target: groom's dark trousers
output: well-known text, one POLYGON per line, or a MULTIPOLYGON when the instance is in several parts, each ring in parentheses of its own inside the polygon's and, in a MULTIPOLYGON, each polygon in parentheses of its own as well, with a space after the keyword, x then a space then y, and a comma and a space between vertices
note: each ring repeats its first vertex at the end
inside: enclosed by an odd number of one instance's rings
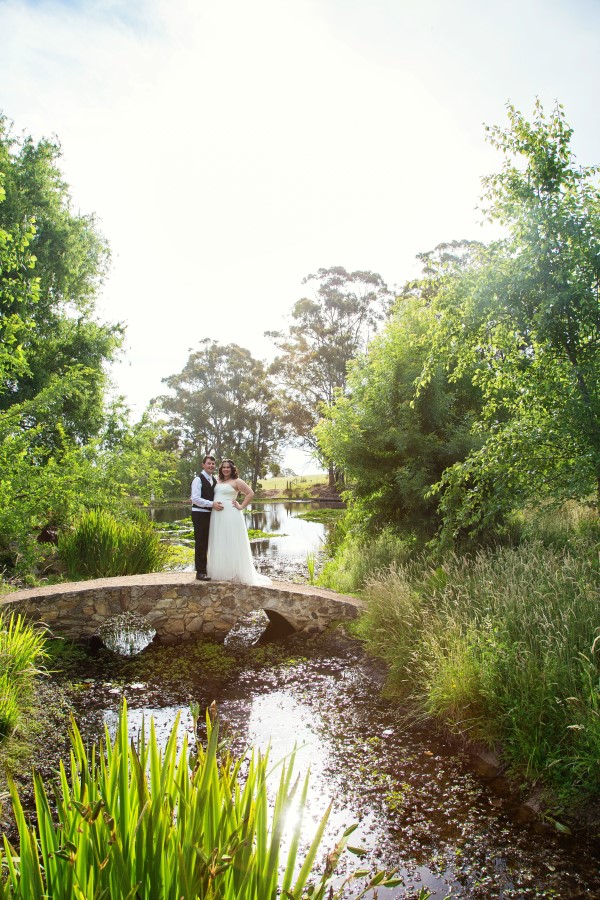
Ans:
POLYGON ((195 568, 197 573, 206 574, 207 568, 207 557, 209 533, 211 514, 210 510, 205 512, 192 510, 192 519, 194 531, 195 545, 195 568))

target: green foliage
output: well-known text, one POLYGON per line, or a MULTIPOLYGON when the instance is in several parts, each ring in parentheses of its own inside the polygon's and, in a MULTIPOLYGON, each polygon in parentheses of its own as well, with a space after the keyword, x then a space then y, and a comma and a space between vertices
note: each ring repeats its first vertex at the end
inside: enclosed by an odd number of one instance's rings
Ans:
POLYGON ((131 494, 145 500, 158 495, 171 480, 175 465, 173 449, 166 446, 164 427, 147 417, 132 427, 120 402, 106 404, 106 364, 113 360, 122 339, 122 327, 98 323, 94 304, 108 266, 108 249, 92 217, 73 213, 69 191, 59 172, 60 147, 52 141, 13 137, 8 121, 0 115, 0 389, 0 564, 19 574, 43 573, 51 561, 35 539, 44 526, 56 527, 69 523, 91 503, 121 509, 131 494))
POLYGON ((233 458, 242 477, 246 477, 255 489, 259 479, 265 475, 272 462, 276 462, 284 433, 272 378, 262 362, 253 358, 248 350, 235 344, 225 345, 206 339, 201 341, 202 349, 191 354, 182 372, 162 380, 175 395, 159 398, 162 407, 169 417, 178 435, 183 456, 188 463, 187 478, 184 471, 180 475, 188 497, 192 477, 200 470, 203 456, 210 453, 220 460, 225 457, 233 458))
MULTIPOLYGON (((480 426, 486 442, 467 461, 448 470, 440 480, 441 506, 449 534, 482 533, 527 501, 551 497, 556 500, 598 495, 600 483, 600 308, 597 303, 600 280, 600 194, 596 182, 597 167, 579 167, 570 148, 571 131, 559 105, 547 119, 539 102, 532 123, 509 105, 509 128, 488 128, 489 141, 505 156, 502 172, 485 180, 487 216, 508 228, 508 237, 482 250, 463 278, 445 285, 431 304, 436 323, 429 360, 445 359, 456 377, 468 374, 480 388, 486 401, 480 426)), ((426 383, 432 371, 429 366, 421 383, 426 383)))
POLYGON ((393 565, 407 561, 414 553, 417 543, 416 536, 408 533, 401 535, 390 528, 368 535, 362 531, 347 530, 336 546, 334 555, 328 560, 319 576, 319 583, 343 593, 354 593, 362 590, 366 582, 374 573, 383 571, 393 565))
POLYGON ((14 727, 17 722, 24 696, 30 689, 35 675, 39 673, 38 663, 47 656, 44 647, 44 639, 42 634, 25 623, 24 619, 18 614, 0 614, 0 738, 6 736, 14 727))
MULTIPOLYGON (((348 363, 367 346, 367 342, 388 309, 391 295, 380 275, 367 271, 357 271, 349 273, 342 267, 332 267, 307 276, 302 283, 314 285, 314 297, 300 299, 292 309, 292 322, 286 334, 279 332, 267 332, 283 355, 277 358, 272 370, 280 377, 285 391, 284 407, 286 420, 304 444, 314 450, 321 451, 312 432, 323 410, 333 403, 338 392, 344 395, 346 384, 348 363)), ((330 469, 330 484, 334 480, 330 469)))
POLYGON ((109 254, 106 242, 99 233, 93 217, 73 213, 68 186, 63 181, 59 168, 61 152, 59 144, 44 139, 35 144, 31 137, 18 138, 13 135, 8 120, 0 115, 0 170, 3 174, 5 200, 0 205, 0 228, 12 234, 14 251, 27 252, 19 268, 8 272, 10 304, 3 303, 3 318, 17 316, 29 326, 21 331, 19 350, 23 362, 8 380, 0 379, 0 410, 33 400, 53 378, 69 381, 73 370, 86 375, 84 380, 79 379, 77 392, 64 391, 59 420, 64 432, 81 441, 97 434, 103 419, 103 397, 106 384, 105 364, 113 359, 122 341, 122 326, 100 324, 94 316, 95 300, 107 269, 109 254))
MULTIPOLYGON (((471 431, 481 404, 479 391, 465 378, 450 381, 443 365, 439 365, 420 394, 416 395, 415 384, 424 368, 430 330, 434 326, 428 306, 411 296, 407 287, 405 297, 399 300, 391 320, 369 346, 369 352, 350 365, 346 395, 338 395, 335 405, 323 410, 323 418, 315 430, 323 453, 342 467, 352 487, 348 494, 350 506, 357 507, 356 519, 363 519, 365 530, 373 531, 384 526, 398 526, 427 535, 434 533, 440 523, 437 510, 438 500, 430 495, 431 488, 440 478, 447 467, 465 458, 480 441, 471 431)), ((429 271, 434 266, 431 254, 428 259, 429 271)))
POLYGON ((131 521, 118 521, 111 513, 101 509, 93 509, 84 513, 71 530, 60 532, 58 548, 60 556, 66 566, 69 577, 75 580, 138 574, 163 570, 171 554, 167 545, 161 544, 159 536, 153 525, 142 515, 131 521))
MULTIPOLYGON (((39 281, 31 273, 36 261, 30 246, 36 230, 31 219, 26 219, 9 221, 9 216, 3 216, 0 226, 0 394, 8 383, 14 383, 15 379, 27 372, 26 356, 23 350, 23 344, 32 325, 32 311, 38 300, 39 292, 39 281)), ((0 204, 5 203, 4 174, 0 170, 0 204)))
POLYGON ((14 405, 0 415, 0 557, 4 565, 19 573, 43 571, 44 546, 35 541, 44 525, 60 528, 70 524, 87 508, 93 505, 101 506, 119 513, 128 507, 132 495, 146 502, 152 497, 159 498, 171 482, 175 465, 172 452, 161 448, 162 425, 145 417, 134 426, 129 425, 123 408, 115 407, 101 437, 82 446, 61 431, 59 415, 65 389, 77 391, 77 376, 72 373, 69 385, 61 379, 53 379, 34 400, 14 405), (45 431, 47 422, 54 436, 48 447, 45 431), (62 432, 60 449, 54 437, 62 432))
MULTIPOLYGON (((0 897, 13 898, 50 897, 86 900, 103 897, 165 898, 169 897, 256 900, 286 893, 299 900, 307 888, 330 809, 324 816, 301 861, 297 860, 308 781, 293 780, 293 755, 288 765, 282 763, 278 789, 271 809, 267 795, 268 754, 251 753, 242 778, 243 759, 234 759, 219 746, 218 731, 207 716, 208 743, 188 755, 187 734, 177 755, 177 721, 163 753, 159 749, 152 719, 148 736, 143 728, 137 747, 128 739, 127 708, 124 702, 113 743, 106 731, 104 745, 87 752, 76 726, 72 725, 71 778, 62 763, 57 797, 58 825, 44 783, 35 775, 36 827, 27 824, 14 784, 11 791, 19 832, 19 852, 4 840, 0 897), (296 803, 300 811, 293 826, 286 825, 286 816, 296 803), (282 856, 281 841, 286 828, 290 829, 287 855, 282 856)), ((324 897, 336 863, 349 838, 350 828, 329 856, 323 874, 315 878, 309 893, 316 900, 324 897)))
POLYGON ((315 429, 322 453, 344 469, 353 488, 350 504, 357 504, 372 527, 393 524, 429 537, 441 526, 442 545, 512 538, 509 521, 514 511, 537 502, 600 498, 600 194, 597 183, 598 167, 579 167, 570 148, 572 132, 559 105, 547 118, 538 102, 531 123, 510 105, 508 128, 487 128, 488 139, 504 158, 501 172, 484 180, 483 212, 488 219, 503 226, 505 237, 487 246, 472 242, 450 242, 420 256, 422 276, 404 286, 391 321, 362 358, 355 362, 332 407, 321 409, 324 419, 315 429))
POLYGON ((372 651, 389 661, 392 681, 403 694, 411 696, 424 715, 433 716, 470 738, 500 744, 510 766, 531 782, 543 778, 565 802, 596 794, 600 787, 600 661, 598 646, 598 532, 574 535, 574 553, 535 541, 525 541, 520 547, 481 551, 471 559, 448 555, 438 568, 420 558, 372 577, 365 590, 368 606, 360 627, 372 651))

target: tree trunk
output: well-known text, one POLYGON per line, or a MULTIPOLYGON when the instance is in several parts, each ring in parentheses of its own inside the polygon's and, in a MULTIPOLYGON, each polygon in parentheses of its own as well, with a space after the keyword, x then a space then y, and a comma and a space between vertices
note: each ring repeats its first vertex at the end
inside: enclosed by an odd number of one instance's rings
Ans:
POLYGON ((330 460, 328 464, 328 479, 329 487, 333 489, 335 488, 336 481, 335 474, 335 469, 334 462, 330 460))

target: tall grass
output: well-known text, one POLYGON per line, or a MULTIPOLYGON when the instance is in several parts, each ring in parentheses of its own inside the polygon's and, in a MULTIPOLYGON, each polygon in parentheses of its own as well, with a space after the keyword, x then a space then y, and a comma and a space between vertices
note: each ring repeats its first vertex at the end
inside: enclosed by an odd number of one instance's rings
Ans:
POLYGON ((532 782, 543 777, 566 802, 600 791, 600 569, 597 542, 579 543, 577 554, 532 540, 518 547, 484 551, 472 558, 449 557, 439 568, 418 560, 373 576, 365 588, 369 608, 359 627, 374 652, 388 660, 393 684, 416 702, 423 714, 438 717, 455 730, 478 740, 500 744, 509 764, 532 782))
MULTIPOLYGON (((328 814, 327 810, 301 861, 298 854, 309 776, 302 783, 293 777, 293 759, 280 765, 279 785, 271 807, 266 790, 271 768, 267 754, 253 753, 245 760, 233 758, 219 746, 218 729, 207 716, 208 743, 190 755, 186 736, 177 754, 177 721, 163 753, 158 746, 152 720, 148 737, 143 728, 137 746, 128 740, 127 707, 123 704, 114 743, 106 730, 104 745, 87 751, 74 722, 72 726, 70 772, 61 764, 56 798, 58 822, 54 820, 51 801, 39 776, 35 776, 36 827, 28 825, 14 785, 9 785, 19 832, 19 851, 4 838, 4 854, 0 853, 0 898, 51 898, 58 900, 114 898, 242 900, 266 900, 280 895, 299 899, 309 893, 313 900, 323 899, 335 867, 353 828, 349 829, 327 858, 322 874, 313 873, 328 814), (287 851, 282 857, 282 837, 289 828, 287 851), (289 812, 294 811, 292 826, 287 822, 289 812)), ((390 886, 397 882, 377 876, 390 886)))
POLYGON ((40 671, 38 663, 46 657, 43 634, 26 624, 24 619, 18 614, 4 615, 0 612, 0 738, 4 737, 14 728, 19 716, 22 700, 30 689, 34 678, 40 671))
POLYGON ((354 593, 362 590, 373 573, 383 571, 396 564, 406 562, 414 554, 416 545, 416 536, 409 534, 401 536, 391 529, 385 529, 367 538, 351 533, 346 534, 335 548, 335 554, 325 565, 319 577, 319 583, 343 593, 354 593))
POLYGON ((134 520, 118 521, 108 510, 94 509, 84 513, 72 529, 59 534, 58 550, 67 570, 68 576, 73 579, 89 579, 99 577, 112 577, 160 571, 165 567, 170 557, 170 547, 161 543, 159 535, 150 521, 141 517, 134 520))

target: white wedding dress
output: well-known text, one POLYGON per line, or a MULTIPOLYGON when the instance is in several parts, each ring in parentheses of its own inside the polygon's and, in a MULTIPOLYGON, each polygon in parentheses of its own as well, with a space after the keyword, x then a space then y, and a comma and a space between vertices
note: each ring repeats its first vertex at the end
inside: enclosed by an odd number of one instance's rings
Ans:
POLYGON ((207 575, 214 581, 233 581, 253 585, 266 585, 272 583, 269 578, 261 575, 255 570, 247 531, 243 513, 232 505, 239 494, 231 484, 224 482, 215 485, 214 500, 223 503, 223 510, 213 510, 210 523, 208 549, 207 575))

